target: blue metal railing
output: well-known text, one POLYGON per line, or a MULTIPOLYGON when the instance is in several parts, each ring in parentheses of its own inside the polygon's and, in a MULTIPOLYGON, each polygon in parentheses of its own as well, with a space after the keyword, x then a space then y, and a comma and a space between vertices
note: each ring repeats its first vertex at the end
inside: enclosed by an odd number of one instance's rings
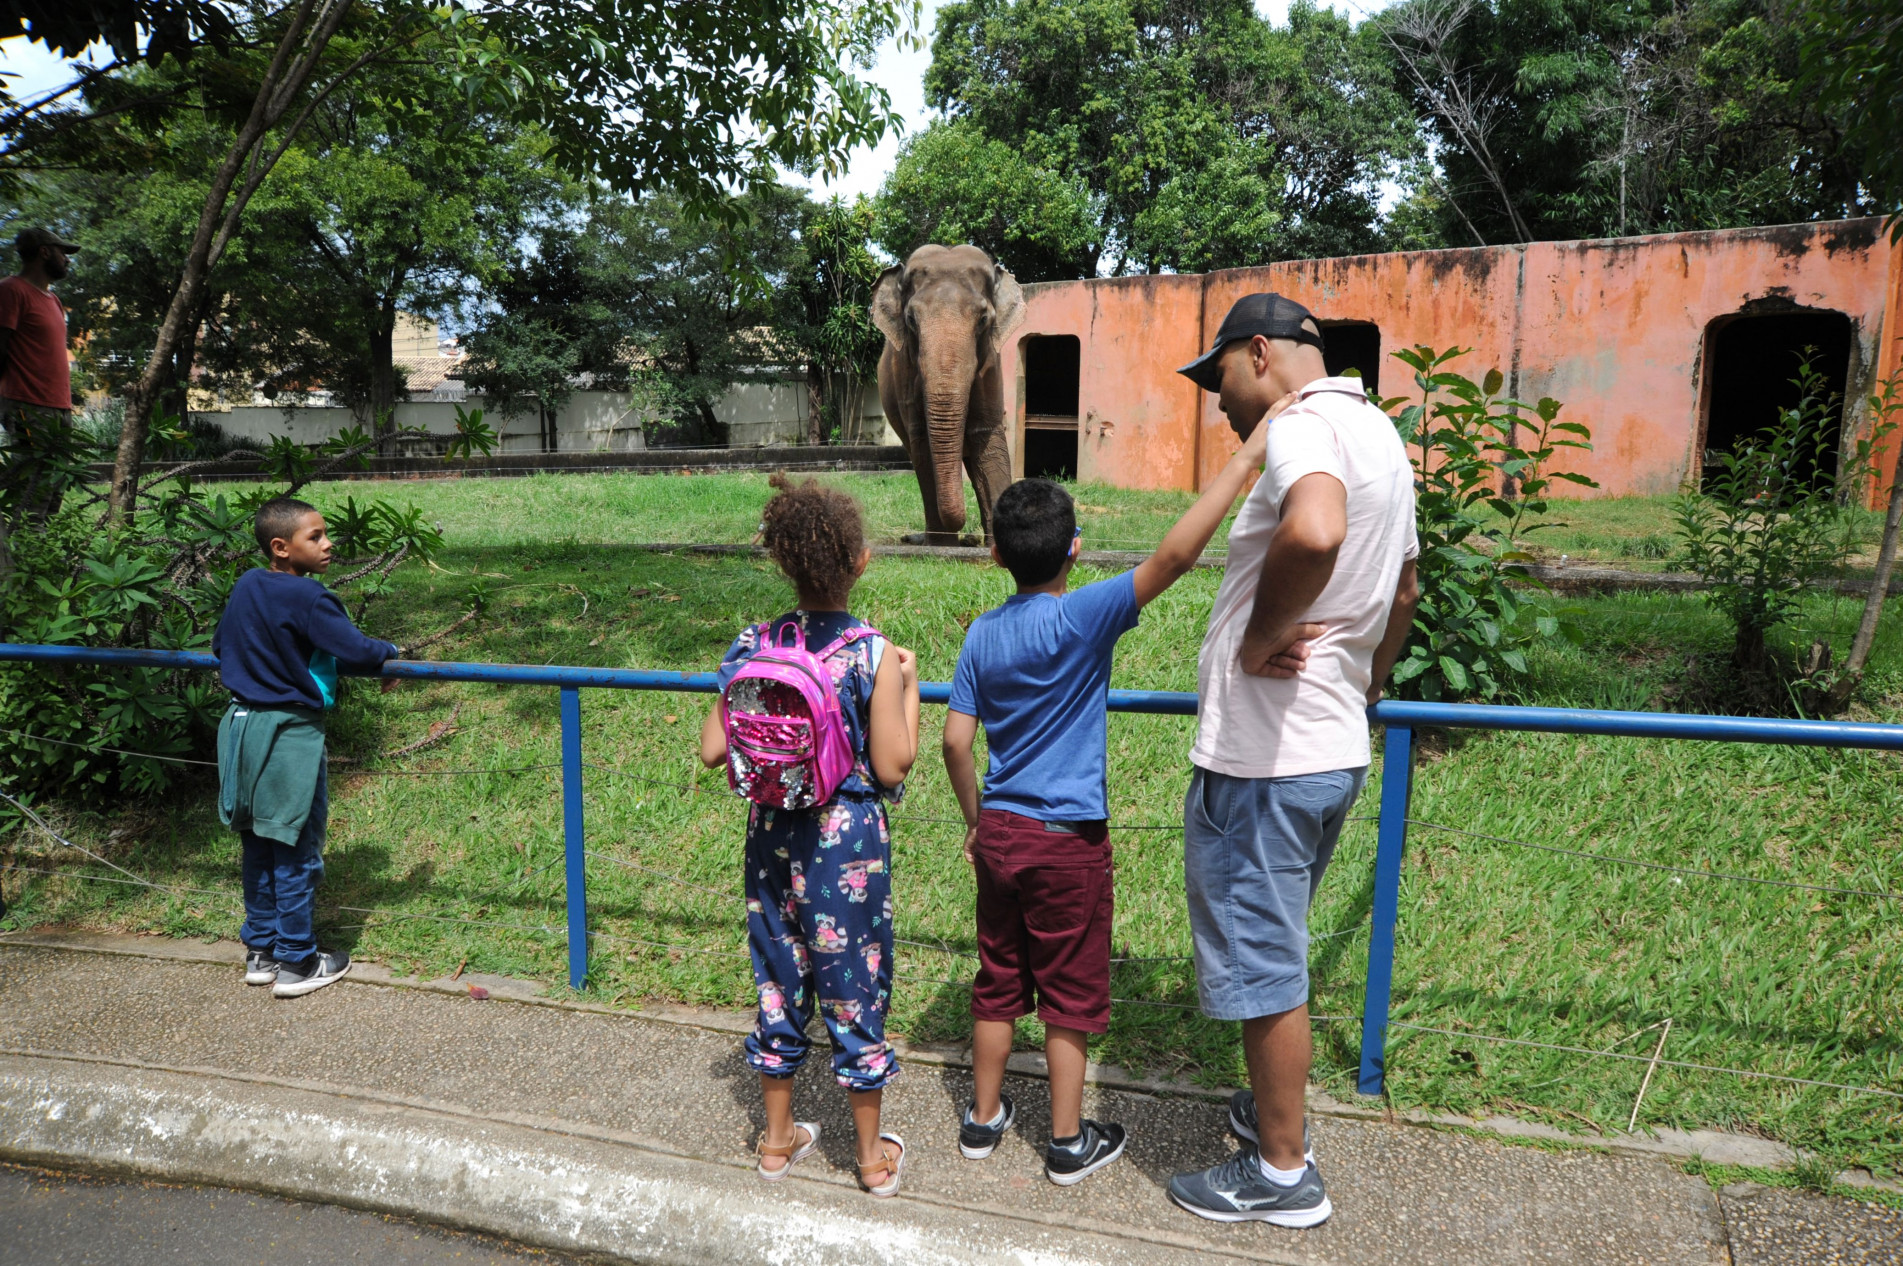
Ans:
MULTIPOLYGON (((1411 799, 1415 729, 1422 726, 1831 747, 1903 752, 1903 725, 1698 715, 1384 701, 1369 709, 1370 721, 1385 728, 1385 748, 1358 1089, 1369 1096, 1382 1093, 1401 875, 1411 799)), ((579 989, 587 976, 586 848, 583 817, 580 688, 715 692, 715 674, 647 670, 391 660, 376 676, 447 681, 553 686, 560 690, 563 801, 570 985, 579 989)), ((0 643, 0 660, 216 670, 217 658, 207 653, 0 643)), ((1110 711, 1194 716, 1198 697, 1188 692, 1110 690, 1110 711)), ((921 700, 941 705, 949 700, 949 683, 921 683, 921 700)))

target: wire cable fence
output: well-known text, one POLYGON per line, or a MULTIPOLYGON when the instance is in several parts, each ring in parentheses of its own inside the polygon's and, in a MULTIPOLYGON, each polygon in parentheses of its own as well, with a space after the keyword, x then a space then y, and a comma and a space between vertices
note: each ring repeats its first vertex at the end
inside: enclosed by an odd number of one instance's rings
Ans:
MULTIPOLYGON (((1815 884, 1699 869, 1479 832, 1411 817, 1414 727, 1427 726, 1861 748, 1903 752, 1903 726, 1551 709, 1386 702, 1371 710, 1371 721, 1387 728, 1381 812, 1353 819, 1378 822, 1372 909, 1367 919, 1314 940, 1370 932, 1364 1007, 1361 1016, 1312 1016, 1316 1022, 1362 1024, 1361 1091, 1382 1092, 1388 1027, 1594 1058, 1606 1058, 1897 1099, 1903 1094, 1882 1088, 1569 1045, 1389 1019, 1403 841, 1408 827, 1681 876, 1891 902, 1900 895, 1883 889, 1815 884)), ((562 698, 562 761, 492 768, 396 769, 362 766, 349 772, 371 776, 472 777, 562 770, 566 856, 504 885, 511 891, 559 864, 565 865, 567 926, 477 918, 444 912, 332 906, 331 911, 366 915, 362 928, 415 920, 513 931, 567 941, 572 986, 585 981, 589 941, 736 959, 749 957, 744 950, 682 944, 589 929, 586 906, 586 862, 591 859, 634 869, 726 901, 744 898, 657 868, 584 847, 581 826, 584 769, 698 795, 704 788, 581 760, 580 687, 713 692, 713 675, 637 670, 396 662, 383 669, 386 676, 558 686, 562 698)), ((205 669, 216 667, 211 656, 194 653, 0 645, 0 659, 110 662, 205 669)), ((3 797, 59 843, 118 873, 114 875, 9 865, 4 870, 133 885, 176 895, 238 899, 234 893, 154 883, 60 836, 27 806, 1 791, 3 797)), ((1110 692, 1111 710, 1185 715, 1195 710, 1194 695, 1119 690, 1110 692)), ((19 737, 144 759, 208 766, 212 763, 12 732, 19 737)), ((1148 998, 1116 997, 1115 1004, 1194 1012, 1194 1004, 1148 998)), ((1191 955, 1119 956, 1119 966, 1194 962, 1191 955)), ((894 814, 891 821, 963 827, 963 818, 894 814)), ((1177 832, 1178 823, 1111 823, 1112 831, 1177 832)), ((971 982, 901 971, 899 978, 966 989, 971 982)), ((900 942, 918 950, 970 957, 949 945, 906 938, 900 942)), ((943 703, 949 689, 944 683, 923 683, 925 702, 943 703)))

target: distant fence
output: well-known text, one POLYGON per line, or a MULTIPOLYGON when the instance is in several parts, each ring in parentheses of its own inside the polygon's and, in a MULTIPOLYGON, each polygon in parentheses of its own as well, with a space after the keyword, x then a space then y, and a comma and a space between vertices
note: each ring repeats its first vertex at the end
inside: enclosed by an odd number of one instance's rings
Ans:
MULTIPOLYGON (((1384 760, 1358 1090, 1374 1096, 1383 1091, 1401 873, 1411 806, 1415 730, 1420 727, 1477 729, 1825 747, 1903 752, 1903 725, 1551 708, 1384 701, 1369 709, 1370 721, 1385 728, 1384 760)), ((588 974, 588 946, 580 691, 584 688, 715 693, 714 673, 550 666, 390 661, 375 675, 445 681, 557 687, 560 693, 568 953, 571 988, 580 988, 588 974)), ((0 661, 110 665, 215 671, 218 659, 207 653, 0 643, 0 661)), ((1110 690, 1110 711, 1188 716, 1197 713, 1197 696, 1188 692, 1110 690)), ((948 703, 950 683, 921 683, 923 703, 948 703)), ((1806 889, 1816 885, 1719 875, 1711 876, 1806 889)), ((1681 869, 1632 859, 1598 859, 1671 871, 1681 869)), ((1859 895, 1903 902, 1903 893, 1867 892, 1859 895)), ((1768 1076, 1742 1070, 1716 1069, 1748 1076, 1768 1076)))

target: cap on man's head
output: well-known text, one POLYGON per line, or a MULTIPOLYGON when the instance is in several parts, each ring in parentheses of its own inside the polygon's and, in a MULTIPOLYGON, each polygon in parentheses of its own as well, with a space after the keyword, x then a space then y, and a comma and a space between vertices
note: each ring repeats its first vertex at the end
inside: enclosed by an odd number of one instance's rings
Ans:
POLYGON ((1324 345, 1321 334, 1304 328, 1303 322, 1312 319, 1310 311, 1299 303, 1274 292, 1245 295, 1235 303, 1223 321, 1209 351, 1177 370, 1206 391, 1215 392, 1220 388, 1220 356, 1229 343, 1259 335, 1273 339, 1286 339, 1323 349, 1324 345))
POLYGON ((21 231, 16 238, 16 248, 20 255, 24 258, 46 246, 54 246, 69 255, 76 253, 81 249, 78 245, 70 242, 48 229, 28 228, 21 231))

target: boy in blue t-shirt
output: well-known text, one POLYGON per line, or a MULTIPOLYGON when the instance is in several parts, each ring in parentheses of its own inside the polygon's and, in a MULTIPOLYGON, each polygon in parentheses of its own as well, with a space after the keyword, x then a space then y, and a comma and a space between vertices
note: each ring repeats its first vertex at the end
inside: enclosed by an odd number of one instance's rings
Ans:
POLYGON ((1133 570, 1068 592, 1067 584, 1081 538, 1071 497, 1054 483, 1032 478, 1008 486, 994 507, 992 556, 1017 581, 1017 593, 971 624, 956 667, 943 741, 944 758, 967 825, 965 850, 976 871, 979 968, 972 995, 975 1094, 961 1121, 960 1149, 968 1159, 989 1156, 1015 1116, 1014 1104, 1000 1092, 1017 1019, 1034 1011, 1044 1023, 1052 1105, 1046 1174, 1059 1185, 1072 1185, 1121 1156, 1127 1136, 1123 1126, 1080 1117, 1088 1035, 1107 1031, 1113 894, 1111 849, 1107 836, 1107 693, 1113 647, 1137 623, 1140 609, 1190 570, 1263 459, 1268 428, 1260 426, 1150 557, 1133 570), (973 752, 978 724, 985 728, 990 763, 980 797, 973 752))
POLYGON ((322 515, 304 501, 276 497, 257 508, 253 531, 268 563, 238 577, 212 639, 221 681, 234 697, 219 725, 220 819, 240 833, 246 918, 240 934, 247 948, 245 983, 272 986, 274 997, 298 997, 333 983, 349 970, 347 952, 317 950, 313 925, 316 886, 323 873, 322 851, 327 821, 324 712, 336 702, 339 669, 366 671, 402 654, 398 646, 363 635, 350 620, 340 599, 312 576, 331 567, 332 547, 322 515))

